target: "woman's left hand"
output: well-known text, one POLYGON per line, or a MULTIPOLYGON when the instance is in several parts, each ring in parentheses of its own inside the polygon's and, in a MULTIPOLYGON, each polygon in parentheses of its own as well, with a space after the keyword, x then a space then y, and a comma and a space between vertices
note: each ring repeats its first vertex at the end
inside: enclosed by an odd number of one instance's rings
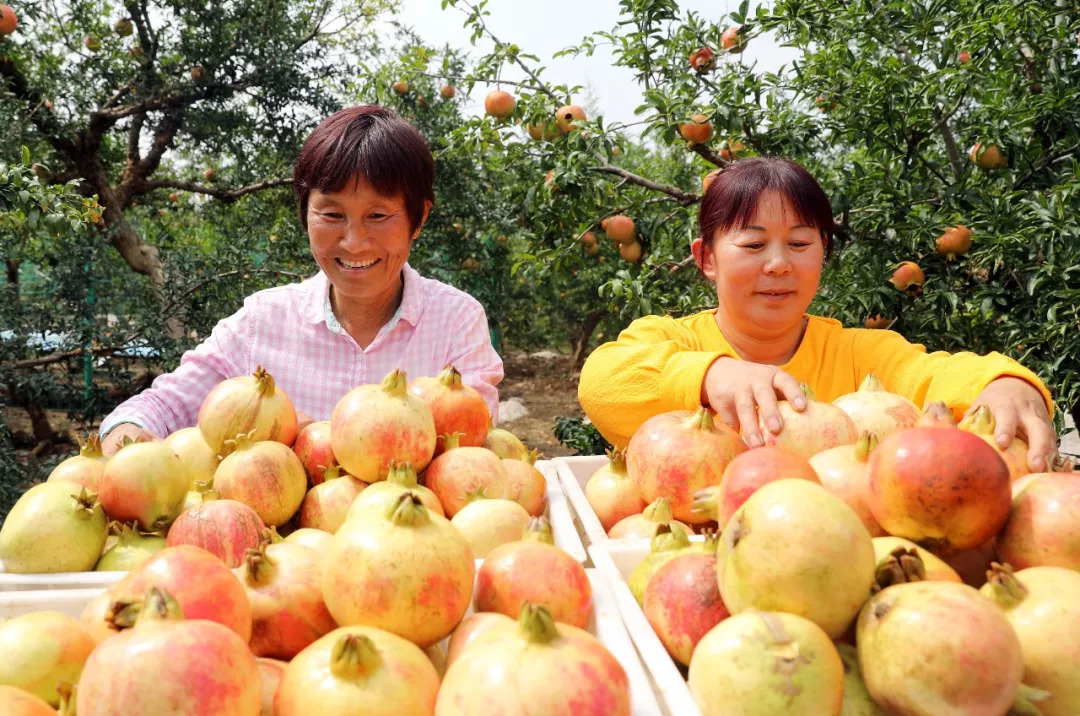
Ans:
POLYGON ((1035 387, 1025 380, 1010 376, 1005 376, 994 380, 982 391, 970 407, 968 414, 973 413, 976 408, 982 405, 987 406, 993 414, 996 422, 995 436, 997 444, 1004 450, 1018 436, 1025 439, 1029 447, 1027 457, 1028 469, 1034 472, 1048 471, 1047 458, 1058 455, 1057 436, 1047 410, 1043 396, 1035 387))

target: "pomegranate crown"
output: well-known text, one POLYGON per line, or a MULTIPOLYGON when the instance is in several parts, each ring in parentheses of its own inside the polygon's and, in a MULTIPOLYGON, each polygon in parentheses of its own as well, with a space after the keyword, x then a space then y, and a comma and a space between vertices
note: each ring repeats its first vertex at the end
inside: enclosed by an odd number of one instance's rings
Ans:
POLYGON ((697 430, 712 431, 714 428, 714 423, 710 410, 704 406, 699 406, 693 413, 684 423, 685 428, 691 430, 697 430))
POLYGON ((267 548, 270 544, 269 540, 265 540, 256 548, 245 549, 243 571, 244 581, 251 586, 257 586, 267 583, 277 571, 277 562, 267 554, 267 548))
POLYGON ((418 527, 430 522, 430 513, 424 505, 419 494, 411 491, 405 491, 387 508, 386 517, 396 525, 406 527, 418 527))
POLYGON ((183 612, 179 604, 171 594, 162 588, 152 586, 148 590, 141 609, 135 622, 136 629, 142 624, 156 621, 173 620, 184 620, 183 612))
POLYGON ((462 388, 462 377, 460 372, 451 364, 447 364, 437 377, 440 383, 449 388, 462 388))
POLYGON ((411 463, 406 461, 398 462, 390 461, 388 468, 389 470, 387 478, 387 483, 409 487, 416 487, 418 483, 416 472, 412 468, 411 463))
POLYGON ((519 612, 518 624, 521 632, 525 639, 531 643, 546 644, 558 638, 559 634, 555 621, 549 609, 525 600, 519 612))
POLYGON ((985 573, 994 599, 1003 609, 1011 609, 1020 604, 1027 596, 1029 591, 1023 583, 1017 578, 1011 565, 1005 563, 991 562, 991 568, 985 573))
POLYGON ((668 498, 664 497, 660 497, 646 507, 642 514, 647 520, 666 523, 673 519, 673 515, 668 498))
POLYGON ((876 593, 892 585, 925 580, 926 576, 925 564, 916 550, 899 546, 892 550, 889 555, 878 563, 875 574, 875 580, 872 586, 872 593, 876 593))
POLYGON ((626 465, 626 449, 608 449, 606 452, 609 462, 611 472, 622 475, 626 474, 627 470, 626 465))
POLYGON ((650 551, 654 553, 678 550, 690 546, 689 535, 683 526, 675 522, 666 522, 658 525, 650 543, 650 551))
POLYGON ((232 439, 228 439, 224 441, 224 446, 228 453, 249 449, 255 444, 255 431, 254 429, 247 433, 241 433, 232 439))
POLYGON ((269 397, 274 395, 275 391, 275 382, 272 376, 259 365, 257 365, 253 377, 255 380, 259 394, 263 397, 269 397))
POLYGON ((710 486, 698 490, 694 493, 691 511, 695 514, 705 515, 714 520, 717 519, 719 503, 719 498, 720 490, 719 486, 710 486))
POLYGON ((379 667, 381 661, 374 642, 368 636, 360 634, 344 634, 335 643, 331 653, 330 668, 333 674, 341 679, 355 680, 366 676, 379 667))
POLYGON ((398 368, 396 368, 386 375, 381 383, 381 387, 384 392, 395 397, 405 397, 407 394, 407 377, 405 372, 398 368))
POLYGON ((552 529, 549 521, 547 517, 542 515, 537 517, 532 517, 527 524, 523 539, 525 541, 531 541, 549 544, 554 544, 552 529))
POLYGON ((859 391, 884 391, 884 388, 878 378, 872 373, 868 373, 859 386, 859 391))
POLYGON ((973 412, 965 416, 958 425, 958 427, 973 433, 983 435, 993 435, 996 428, 996 419, 991 409, 985 405, 979 405, 973 412))
POLYGON ((85 486, 82 486, 80 492, 70 494, 74 502, 73 507, 79 517, 87 518, 91 516, 99 504, 97 497, 97 493, 88 491, 85 486))
POLYGON ((100 458, 104 456, 101 447, 100 437, 98 433, 89 433, 85 439, 79 438, 80 454, 82 457, 93 458, 100 458))
POLYGON ((865 431, 860 434, 855 446, 855 455, 857 460, 861 462, 866 462, 873 451, 880 442, 876 434, 865 431))
POLYGON ((460 447, 460 440, 465 434, 461 432, 453 432, 441 435, 440 437, 444 444, 444 450, 449 451, 460 447))
POLYGON ((336 479, 346 474, 335 459, 331 459, 329 465, 318 465, 317 468, 323 472, 324 481, 336 479))

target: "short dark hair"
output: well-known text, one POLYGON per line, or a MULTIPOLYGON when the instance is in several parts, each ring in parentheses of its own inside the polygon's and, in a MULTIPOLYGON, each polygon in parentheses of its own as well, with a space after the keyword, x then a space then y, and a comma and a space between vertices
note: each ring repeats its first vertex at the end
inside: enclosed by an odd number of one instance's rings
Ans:
POLYGON ((403 196, 411 227, 414 231, 423 220, 424 200, 434 201, 434 158, 424 138, 414 126, 391 110, 377 105, 360 105, 343 109, 323 120, 306 139, 294 166, 293 186, 297 197, 300 223, 307 229, 307 210, 311 190, 327 193, 340 191, 358 174, 382 195, 389 196, 403 196))
POLYGON ((835 228, 830 201, 821 186, 805 168, 791 160, 779 157, 753 157, 735 161, 724 168, 713 180, 700 202, 698 223, 701 237, 707 250, 718 231, 722 232, 747 226, 753 216, 762 193, 772 190, 783 194, 799 220, 818 229, 825 244, 825 256, 830 256, 832 249, 832 238, 835 228))

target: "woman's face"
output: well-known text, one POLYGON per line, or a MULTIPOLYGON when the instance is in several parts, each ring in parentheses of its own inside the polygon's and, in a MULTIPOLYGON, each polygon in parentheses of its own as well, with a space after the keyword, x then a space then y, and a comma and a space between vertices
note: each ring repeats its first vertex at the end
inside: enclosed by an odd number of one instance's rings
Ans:
POLYGON ((746 336, 777 334, 801 324, 802 318, 817 291, 824 258, 824 244, 819 230, 800 221, 781 193, 771 191, 761 194, 754 214, 746 227, 715 234, 710 251, 706 251, 700 237, 692 247, 695 257, 706 276, 715 282, 720 311, 723 318, 746 336))
POLYGON ((396 295, 400 282, 400 272, 409 255, 412 241, 418 236, 431 204, 426 202, 421 225, 411 230, 403 196, 385 196, 379 193, 364 179, 356 177, 339 192, 327 193, 312 191, 308 200, 307 219, 310 245, 314 258, 335 289, 342 297, 369 302, 377 302, 396 295))

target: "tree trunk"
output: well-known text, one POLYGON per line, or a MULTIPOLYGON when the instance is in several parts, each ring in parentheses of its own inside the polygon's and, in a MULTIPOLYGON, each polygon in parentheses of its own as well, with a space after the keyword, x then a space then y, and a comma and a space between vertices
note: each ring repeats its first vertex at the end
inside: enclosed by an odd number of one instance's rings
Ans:
POLYGON ((602 319, 607 315, 606 311, 597 311, 588 315, 578 329, 572 341, 572 351, 571 373, 580 372, 584 364, 590 340, 592 335, 602 319))
POLYGON ((27 411, 31 424, 31 428, 35 444, 34 451, 35 456, 47 451, 52 445, 55 439, 55 435, 48 420, 48 415, 43 407, 35 403, 13 383, 9 383, 8 388, 10 403, 13 407, 20 407, 27 411))

